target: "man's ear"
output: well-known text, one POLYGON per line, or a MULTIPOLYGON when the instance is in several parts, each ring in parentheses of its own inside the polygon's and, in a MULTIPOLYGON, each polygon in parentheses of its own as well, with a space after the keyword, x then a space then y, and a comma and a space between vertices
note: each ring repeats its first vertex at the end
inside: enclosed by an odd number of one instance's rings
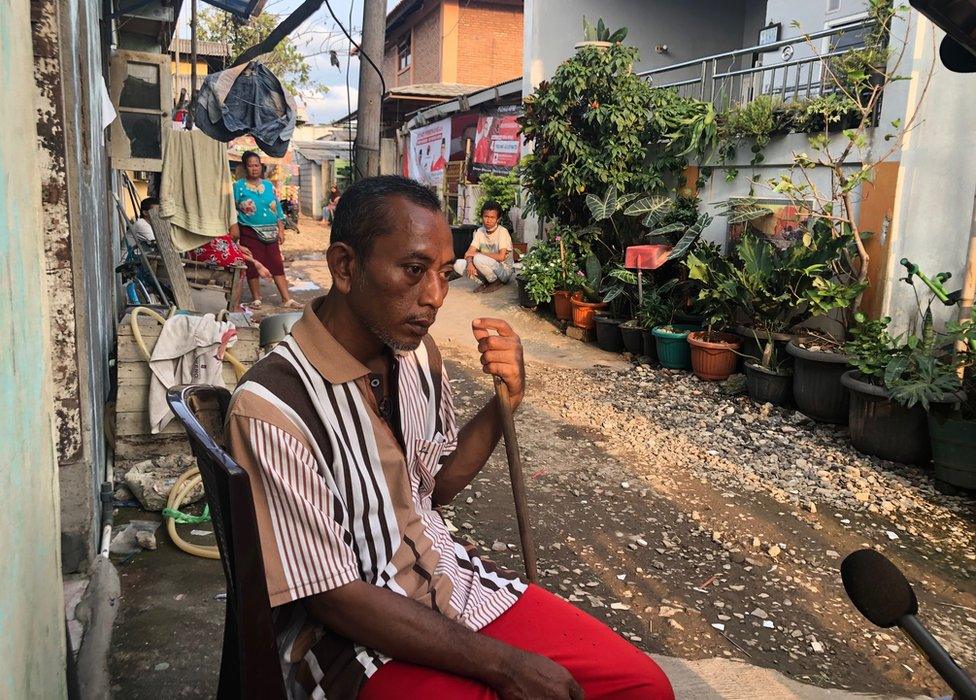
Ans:
POLYGON ((327 261, 333 282, 333 286, 339 293, 348 294, 351 290, 354 276, 362 273, 359 269, 359 261, 355 253, 347 243, 332 243, 327 251, 327 261))

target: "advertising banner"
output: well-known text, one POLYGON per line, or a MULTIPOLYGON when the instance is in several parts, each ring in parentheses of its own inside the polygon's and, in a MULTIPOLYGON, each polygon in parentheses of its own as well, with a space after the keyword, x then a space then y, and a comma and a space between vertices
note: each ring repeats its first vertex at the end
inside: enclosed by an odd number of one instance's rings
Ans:
POLYGON ((491 113, 480 116, 474 141, 473 172, 478 174, 485 173, 505 173, 517 165, 521 155, 521 147, 520 126, 516 120, 521 114, 521 105, 511 105, 496 109, 491 113))
POLYGON ((410 131, 409 146, 407 154, 407 175, 423 184, 434 186, 443 184, 446 164, 450 157, 451 131, 451 119, 447 118, 410 131))

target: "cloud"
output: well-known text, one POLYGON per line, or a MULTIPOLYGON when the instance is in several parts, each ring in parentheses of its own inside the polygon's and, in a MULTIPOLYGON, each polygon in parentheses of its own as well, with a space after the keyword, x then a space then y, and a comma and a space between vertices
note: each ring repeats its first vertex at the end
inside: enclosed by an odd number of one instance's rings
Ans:
MULTIPOLYGON (((329 123, 348 114, 345 84, 329 85, 329 92, 323 95, 303 99, 307 107, 309 120, 314 123, 329 123)), ((358 91, 354 83, 350 87, 349 101, 354 112, 357 107, 358 91)))

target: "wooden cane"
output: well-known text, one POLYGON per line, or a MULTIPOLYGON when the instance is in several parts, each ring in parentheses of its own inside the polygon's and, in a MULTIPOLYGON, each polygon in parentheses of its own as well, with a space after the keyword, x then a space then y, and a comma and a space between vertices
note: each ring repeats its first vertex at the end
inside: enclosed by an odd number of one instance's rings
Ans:
POLYGON ((527 579, 532 583, 537 583, 536 557, 528 515, 525 486, 514 420, 507 387, 499 377, 494 377, 495 392, 501 421, 513 494, 522 555, 527 579))

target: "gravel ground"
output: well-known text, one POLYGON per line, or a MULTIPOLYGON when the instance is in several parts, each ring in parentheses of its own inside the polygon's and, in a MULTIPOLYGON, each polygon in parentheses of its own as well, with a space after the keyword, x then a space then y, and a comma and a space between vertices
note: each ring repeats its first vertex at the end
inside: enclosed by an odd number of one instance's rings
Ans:
MULTIPOLYGON (((528 397, 517 418, 543 584, 611 625, 644 649, 684 658, 730 657, 773 668, 804 682, 859 691, 946 694, 946 688, 899 632, 875 629, 858 615, 843 594, 838 567, 846 553, 865 546, 885 552, 903 569, 917 590, 924 620, 964 666, 976 670, 976 555, 973 544, 976 501, 937 493, 926 471, 862 456, 849 446, 844 430, 814 423, 797 413, 753 404, 748 398, 724 396, 717 385, 700 381, 691 374, 636 365, 622 371, 597 366, 584 371, 531 364, 528 397)), ((455 526, 514 569, 521 567, 503 449, 498 449, 482 476, 444 512, 455 526)), ((489 386, 467 349, 448 349, 461 416, 471 416, 487 399, 489 386)))

